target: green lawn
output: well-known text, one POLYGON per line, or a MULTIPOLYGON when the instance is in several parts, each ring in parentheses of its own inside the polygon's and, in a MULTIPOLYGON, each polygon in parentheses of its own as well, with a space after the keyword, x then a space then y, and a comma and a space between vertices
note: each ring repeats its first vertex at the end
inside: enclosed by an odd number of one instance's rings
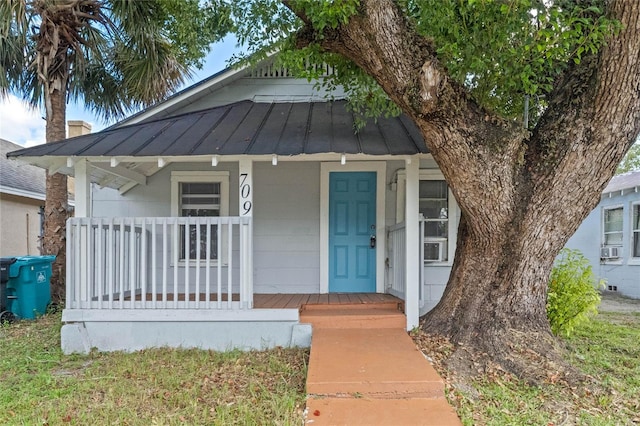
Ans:
POLYGON ((305 398, 304 389, 308 351, 299 349, 277 349, 269 351, 244 353, 240 352, 221 353, 212 351, 157 349, 128 354, 122 353, 95 353, 85 356, 63 356, 59 345, 60 315, 54 314, 32 321, 0 326, 0 425, 116 424, 125 425, 179 424, 202 425, 259 424, 300 425, 305 398))
MULTIPOLYGON (((160 349, 131 353, 95 353, 85 356, 63 356, 59 347, 60 314, 54 314, 32 321, 0 326, 0 425, 117 424, 130 425, 173 424, 208 425, 248 424, 300 425, 305 398, 304 389, 308 350, 282 349, 251 353, 160 349)), ((574 388, 561 383, 547 383, 541 386, 530 386, 504 374, 491 374, 470 382, 460 380, 440 370, 446 379, 448 395, 465 425, 625 425, 640 424, 640 314, 612 314, 602 313, 589 323, 579 326, 571 337, 565 340, 570 361, 594 380, 574 388)), ((438 366, 447 355, 445 344, 431 342, 430 346, 440 348, 438 353, 430 353, 438 366)))

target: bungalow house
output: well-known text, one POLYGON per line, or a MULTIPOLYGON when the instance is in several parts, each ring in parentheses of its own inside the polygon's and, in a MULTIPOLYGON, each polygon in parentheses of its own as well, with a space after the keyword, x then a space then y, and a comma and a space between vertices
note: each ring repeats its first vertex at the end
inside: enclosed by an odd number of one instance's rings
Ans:
POLYGON ((606 281, 605 290, 614 291, 629 297, 640 298, 640 170, 613 177, 603 192, 600 203, 583 222, 576 232, 568 242, 566 247, 580 250, 591 263, 595 275, 606 281))
POLYGON ((268 60, 252 68, 227 69, 101 132, 10 153, 9 157, 75 177, 75 217, 67 221, 67 297, 63 313, 62 346, 65 352, 85 352, 94 347, 100 350, 133 350, 156 346, 175 346, 219 349, 303 345, 310 343, 311 326, 299 322, 301 305, 334 301, 366 302, 388 298, 397 301, 405 311, 407 330, 417 326, 419 317, 438 303, 448 278, 455 249, 458 210, 455 201, 415 125, 405 116, 368 121, 357 134, 354 130, 354 118, 338 89, 328 97, 305 80, 293 78, 268 60))
POLYGON ((24 255, 40 255, 40 247, 39 238, 41 234, 41 210, 44 206, 45 194, 45 171, 37 167, 8 160, 5 154, 23 148, 21 146, 0 138, 0 257, 24 255))

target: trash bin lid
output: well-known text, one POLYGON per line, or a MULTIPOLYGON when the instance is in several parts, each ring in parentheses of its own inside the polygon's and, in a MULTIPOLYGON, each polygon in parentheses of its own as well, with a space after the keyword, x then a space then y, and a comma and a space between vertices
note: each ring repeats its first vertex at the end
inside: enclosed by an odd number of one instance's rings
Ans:
POLYGON ((10 265, 11 265, 16 262, 17 259, 14 257, 3 257, 1 258, 0 259, 0 283, 3 283, 9 280, 9 273, 10 265))
POLYGON ((56 257, 55 255, 43 255, 39 256, 31 255, 26 256, 19 256, 15 258, 17 263, 28 264, 46 263, 50 263, 54 261, 56 257))
POLYGON ((16 262, 17 258, 15 257, 1 257, 0 260, 0 266, 5 266, 10 265, 16 262))
POLYGON ((56 257, 55 255, 44 255, 40 256, 19 256, 14 259, 16 259, 14 263, 10 265, 9 270, 9 275, 11 278, 15 278, 19 276, 20 272, 20 268, 24 266, 36 265, 45 263, 50 264, 54 262, 56 257))

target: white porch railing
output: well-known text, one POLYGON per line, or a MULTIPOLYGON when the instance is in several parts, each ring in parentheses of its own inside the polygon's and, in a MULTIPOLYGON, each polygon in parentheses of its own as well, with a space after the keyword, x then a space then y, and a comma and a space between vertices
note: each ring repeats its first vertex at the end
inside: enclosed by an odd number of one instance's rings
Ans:
POLYGON ((406 258, 405 253, 406 235, 404 222, 391 226, 388 230, 388 268, 388 293, 405 300, 405 268, 406 258))
POLYGON ((251 235, 251 219, 247 217, 153 217, 140 218, 123 217, 119 218, 70 218, 67 223, 67 256, 66 309, 250 309, 253 305, 253 283, 249 263, 251 235))
MULTIPOLYGON (((391 294, 406 301, 406 237, 407 239, 405 223, 401 222, 388 228, 388 241, 387 246, 389 251, 388 256, 389 263, 387 291, 391 294)), ((424 304, 424 247, 423 240, 420 236, 424 235, 425 220, 421 218, 419 224, 419 235, 415 237, 416 242, 419 246, 419 257, 420 261, 417 266, 419 269, 419 300, 421 308, 424 304)))

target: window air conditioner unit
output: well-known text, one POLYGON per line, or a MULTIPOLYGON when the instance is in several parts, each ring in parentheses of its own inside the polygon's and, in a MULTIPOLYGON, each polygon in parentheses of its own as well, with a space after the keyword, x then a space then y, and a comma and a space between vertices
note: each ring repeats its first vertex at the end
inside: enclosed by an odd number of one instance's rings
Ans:
POLYGON ((424 242, 424 262, 440 262, 445 261, 447 253, 447 243, 446 239, 434 238, 426 238, 424 242))
POLYGON ((603 259, 616 259, 620 257, 621 255, 621 248, 619 247, 602 247, 601 249, 601 253, 600 257, 603 259))

